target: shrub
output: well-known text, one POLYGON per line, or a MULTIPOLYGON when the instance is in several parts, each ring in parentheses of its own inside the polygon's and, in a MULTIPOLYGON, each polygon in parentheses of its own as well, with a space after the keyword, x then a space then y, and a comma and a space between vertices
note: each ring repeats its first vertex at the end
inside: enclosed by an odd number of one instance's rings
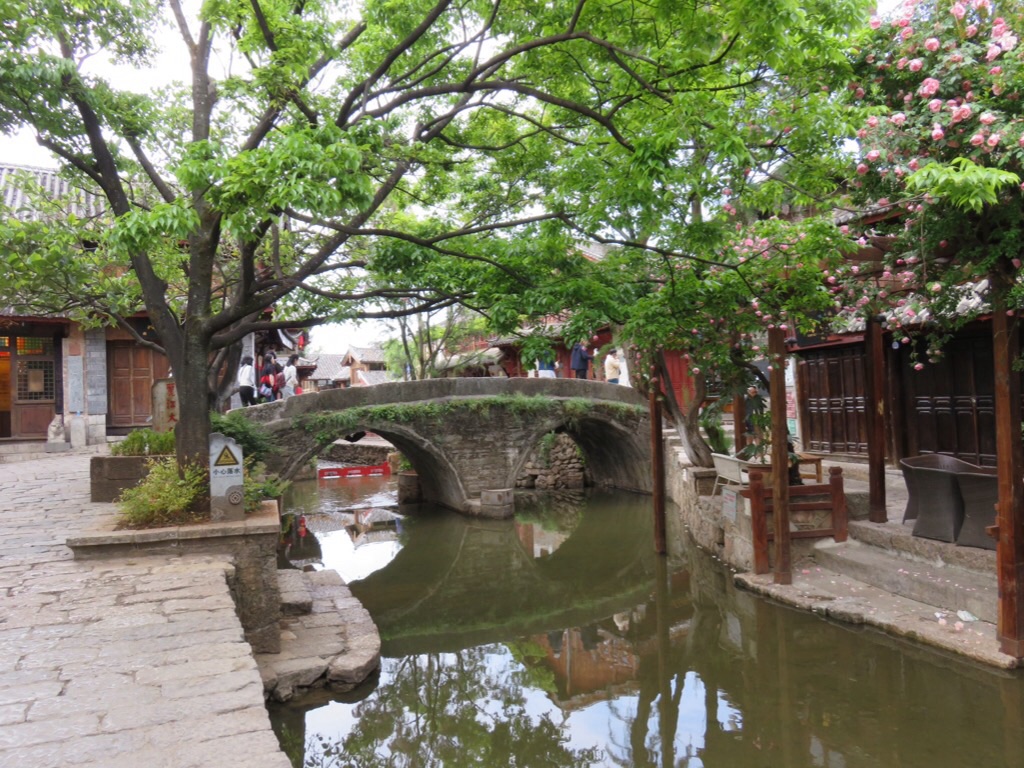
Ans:
POLYGON ((197 465, 185 466, 184 477, 179 476, 177 461, 172 457, 149 461, 149 474, 139 485, 123 492, 118 502, 120 510, 119 528, 144 528, 195 523, 210 519, 208 512, 195 511, 196 504, 208 491, 206 469, 197 465))
POLYGON ((244 509, 246 513, 257 512, 263 499, 279 498, 290 485, 290 481, 281 479, 277 474, 269 473, 263 463, 246 457, 243 481, 244 509))
POLYGON ((242 449, 246 459, 252 459, 257 462, 262 461, 274 450, 273 440, 265 428, 258 424, 251 421, 244 416, 241 411, 234 411, 226 415, 211 411, 211 431, 220 433, 235 440, 242 449))
POLYGON ((147 428, 132 431, 121 441, 111 446, 111 454, 115 456, 160 456, 173 455, 175 451, 175 437, 173 431, 167 432, 156 432, 151 429, 147 428))

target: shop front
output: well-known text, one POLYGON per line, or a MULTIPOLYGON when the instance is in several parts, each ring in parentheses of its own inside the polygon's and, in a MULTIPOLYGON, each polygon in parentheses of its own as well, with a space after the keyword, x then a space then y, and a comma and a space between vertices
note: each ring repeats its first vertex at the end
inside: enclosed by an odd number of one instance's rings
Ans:
POLYGON ((60 401, 62 391, 60 354, 64 328, 63 324, 39 324, 17 325, 0 326, 0 439, 46 439, 48 427, 56 414, 64 409, 60 401))

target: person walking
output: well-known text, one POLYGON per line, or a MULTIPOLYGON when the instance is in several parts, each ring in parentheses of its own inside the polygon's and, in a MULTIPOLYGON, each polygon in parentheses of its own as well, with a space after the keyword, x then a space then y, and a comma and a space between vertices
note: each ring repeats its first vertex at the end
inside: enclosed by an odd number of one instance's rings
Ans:
POLYGON ((614 384, 618 384, 621 371, 621 364, 617 357, 617 351, 614 347, 608 350, 604 363, 605 378, 607 383, 614 384))
POLYGON ((574 373, 575 379, 586 379, 589 365, 593 357, 586 349, 586 338, 572 346, 570 362, 570 366, 574 373))
POLYGON ((252 356, 244 356, 241 361, 237 376, 237 382, 239 389, 239 394, 241 401, 243 407, 257 404, 255 370, 252 356))
POLYGON ((267 352, 263 357, 263 362, 260 371, 259 385, 258 392, 262 402, 271 402, 275 399, 274 395, 275 369, 275 357, 272 352, 267 352))
POLYGON ((292 354, 288 358, 285 366, 283 370, 284 376, 284 386, 282 390, 282 399, 286 399, 296 394, 296 389, 298 385, 298 377, 296 364, 298 360, 298 355, 292 354))
POLYGON ((556 378, 555 362, 553 357, 549 352, 536 360, 537 378, 556 378))

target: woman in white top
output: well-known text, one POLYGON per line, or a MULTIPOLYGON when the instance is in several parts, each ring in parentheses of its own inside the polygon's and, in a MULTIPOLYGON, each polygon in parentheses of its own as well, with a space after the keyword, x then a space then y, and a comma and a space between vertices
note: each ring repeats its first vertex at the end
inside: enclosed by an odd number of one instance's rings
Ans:
POLYGON ((243 406, 255 405, 257 402, 255 391, 255 370, 253 364, 253 359, 250 355, 242 358, 238 372, 237 379, 239 390, 239 395, 243 406))
POLYGON ((293 354, 289 357, 283 370, 285 383, 282 393, 282 399, 286 399, 294 395, 298 384, 297 369, 296 364, 299 356, 293 354))

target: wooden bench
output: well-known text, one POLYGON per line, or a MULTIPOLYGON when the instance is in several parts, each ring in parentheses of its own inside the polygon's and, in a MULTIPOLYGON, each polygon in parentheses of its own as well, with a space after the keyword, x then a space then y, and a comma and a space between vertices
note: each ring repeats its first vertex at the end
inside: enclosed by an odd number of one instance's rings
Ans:
MULTIPOLYGON (((836 542, 847 541, 848 527, 846 500, 841 467, 831 467, 829 481, 823 484, 795 486, 789 486, 789 511, 812 511, 819 510, 830 511, 832 524, 827 528, 789 530, 789 538, 814 538, 833 537, 836 542)), ((767 515, 773 508, 772 489, 763 484, 762 477, 758 476, 747 489, 741 491, 741 495, 751 500, 751 515, 754 573, 763 574, 769 572, 769 542, 774 539, 774 532, 768 529, 767 515)))

